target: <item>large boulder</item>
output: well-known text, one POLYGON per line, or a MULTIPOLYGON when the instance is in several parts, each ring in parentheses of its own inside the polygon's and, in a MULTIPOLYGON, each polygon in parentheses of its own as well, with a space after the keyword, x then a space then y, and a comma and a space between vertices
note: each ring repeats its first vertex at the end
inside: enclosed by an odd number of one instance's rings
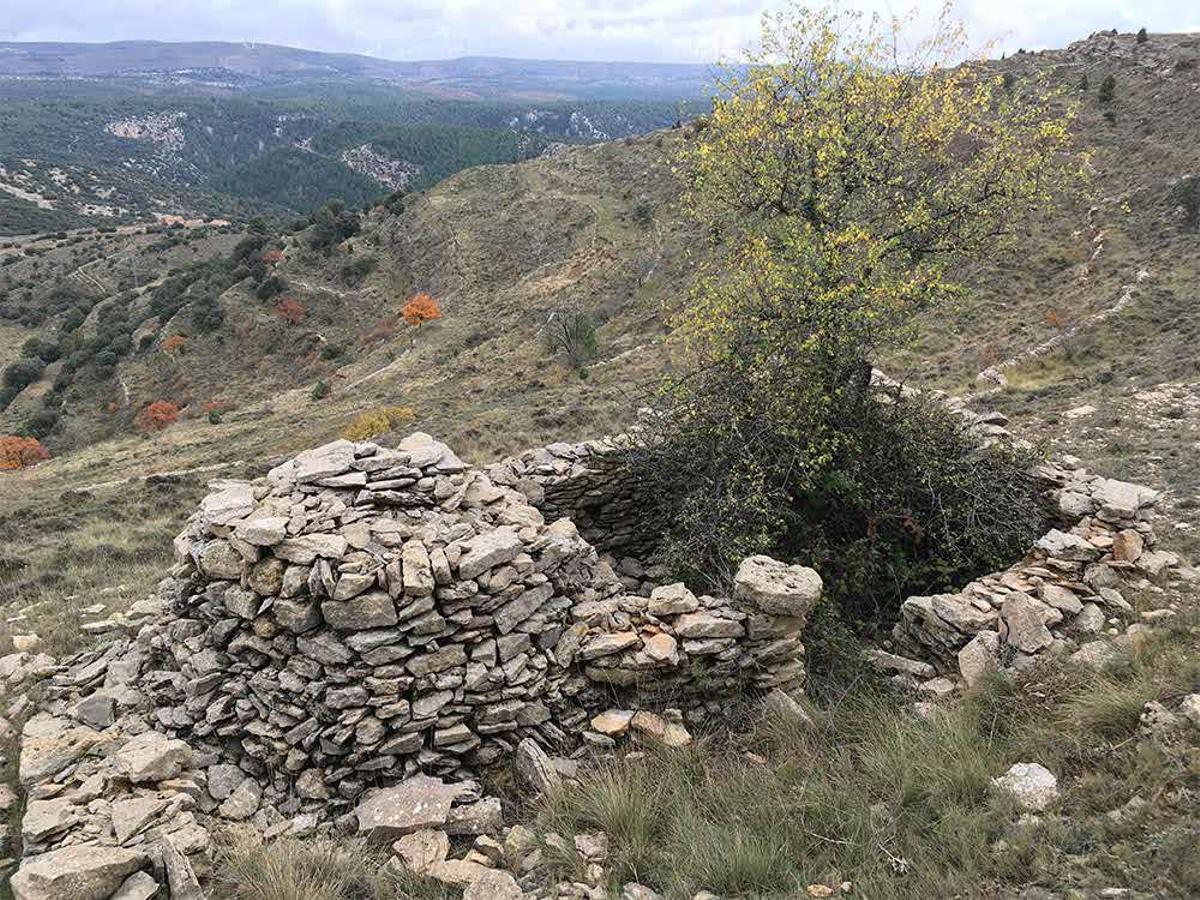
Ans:
POLYGON ((734 597, 750 604, 760 611, 769 615, 804 619, 822 595, 823 584, 819 574, 813 569, 797 565, 789 565, 764 555, 756 555, 744 559, 737 570, 734 581, 734 597))
POLYGON ((191 762, 192 752, 188 744, 181 740, 171 739, 159 732, 149 731, 130 739, 117 756, 117 766, 134 783, 160 782, 174 777, 191 762))
POLYGON ((313 483, 349 472, 355 459, 355 444, 347 440, 339 440, 298 454, 295 458, 271 470, 267 477, 270 482, 280 485, 313 483))
POLYGON ((444 783, 441 779, 419 774, 394 787, 376 790, 368 793, 355 809, 359 833, 374 841, 387 841, 424 829, 440 829, 447 823, 453 802, 468 789, 464 785, 444 783))
POLYGON ((147 860, 145 853, 123 848, 80 845, 66 847, 40 855, 26 858, 12 878, 10 885, 14 900, 106 900, 120 888, 126 877, 143 866, 147 860))
POLYGON ((91 728, 77 727, 70 720, 45 714, 37 714, 27 721, 22 732, 19 772, 21 785, 28 786, 53 776, 85 755, 100 739, 99 733, 91 728))

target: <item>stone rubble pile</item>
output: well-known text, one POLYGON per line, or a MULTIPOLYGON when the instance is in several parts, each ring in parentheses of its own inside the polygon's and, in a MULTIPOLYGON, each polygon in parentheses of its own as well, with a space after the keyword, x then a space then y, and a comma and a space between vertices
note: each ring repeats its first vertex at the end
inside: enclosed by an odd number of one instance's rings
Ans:
MULTIPOLYGON (((22 652, 0 662, 39 679, 41 695, 24 728, 20 775, 31 802, 24 819, 24 858, 14 882, 21 900, 55 897, 109 897, 128 879, 169 888, 171 897, 193 897, 209 865, 208 825, 219 821, 247 823, 268 837, 359 830, 369 837, 399 839, 431 817, 450 836, 495 834, 500 828, 500 802, 481 795, 477 776, 502 761, 534 790, 546 790, 575 774, 584 753, 612 749, 622 737, 676 746, 691 740, 685 722, 726 714, 731 696, 767 692, 778 707, 796 707, 804 678, 803 627, 823 587, 815 571, 758 556, 743 561, 731 599, 695 595, 682 584, 658 585, 646 596, 631 595, 567 518, 548 523, 523 494, 466 465, 446 446, 419 432, 392 448, 341 440, 301 454, 254 482, 219 482, 175 542, 176 565, 157 593, 109 622, 118 638, 63 662, 22 652)), ((472 883, 478 869, 459 866, 462 885, 472 883)))

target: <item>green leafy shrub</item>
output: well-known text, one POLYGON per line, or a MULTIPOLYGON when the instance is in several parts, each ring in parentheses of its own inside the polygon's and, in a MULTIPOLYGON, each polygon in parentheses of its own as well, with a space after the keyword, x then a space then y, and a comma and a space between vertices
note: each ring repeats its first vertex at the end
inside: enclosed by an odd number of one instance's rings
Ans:
POLYGON ((641 229, 646 230, 653 224, 654 208, 650 202, 643 200, 635 206, 633 214, 633 220, 641 229))
POLYGON ((1183 216, 1182 226, 1184 231, 1193 232, 1200 231, 1200 175, 1189 175, 1181 179, 1173 185, 1170 196, 1172 201, 1182 210, 1183 216))
POLYGON ((256 297, 260 300, 268 300, 286 291, 288 286, 286 280, 280 276, 276 275, 271 275, 260 283, 256 291, 256 297))
POLYGON ((192 303, 191 312, 192 323, 197 330, 202 333, 214 332, 224 322, 224 313, 216 296, 212 295, 205 295, 198 298, 192 303))
POLYGON ((667 524, 659 557, 688 580, 721 586, 744 556, 762 552, 815 567, 826 583, 826 593, 852 622, 890 623, 904 597, 947 590, 1019 557, 1046 527, 1048 514, 1032 474, 1033 454, 999 445, 981 452, 978 439, 960 418, 934 401, 909 398, 895 401, 876 400, 839 423, 839 447, 810 479, 789 478, 788 470, 801 464, 788 437, 772 433, 766 422, 732 459, 720 445, 720 435, 706 430, 683 442, 674 434, 661 446, 647 445, 634 453, 640 476, 653 484, 652 495, 668 499, 662 517, 667 524))
POLYGON ((307 238, 308 246, 313 249, 327 251, 338 244, 358 233, 361 226, 359 215, 346 208, 342 202, 336 200, 323 205, 311 218, 307 238))
POLYGON ((342 281, 353 288, 357 286, 376 268, 378 261, 374 255, 360 255, 343 266, 340 273, 342 281))
POLYGON ((39 357, 20 359, 8 365, 0 378, 0 408, 6 407, 14 397, 39 378, 45 368, 45 364, 39 357))

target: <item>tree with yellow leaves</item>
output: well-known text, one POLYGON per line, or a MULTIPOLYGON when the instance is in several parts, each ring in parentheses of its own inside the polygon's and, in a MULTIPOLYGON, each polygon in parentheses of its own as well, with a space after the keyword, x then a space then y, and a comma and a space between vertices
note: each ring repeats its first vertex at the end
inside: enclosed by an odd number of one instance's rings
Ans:
MULTIPOLYGON (((919 313, 964 293, 953 267, 990 252, 1014 237, 1033 210, 1052 202, 1066 181, 1082 170, 1082 159, 1070 151, 1069 115, 1047 90, 1030 80, 1006 90, 1002 76, 979 61, 964 62, 965 38, 945 10, 933 34, 902 54, 905 24, 838 10, 797 8, 764 19, 761 49, 726 74, 710 117, 697 122, 678 166, 690 185, 687 204, 711 240, 710 260, 678 325, 685 374, 664 385, 662 430, 638 452, 645 469, 670 498, 668 547, 708 580, 721 581, 748 552, 782 551, 813 505, 829 502, 828 484, 841 481, 864 445, 864 429, 878 429, 881 405, 871 391, 871 363, 879 352, 913 335, 919 313)), ((863 522, 863 533, 878 534, 878 522, 863 522)))

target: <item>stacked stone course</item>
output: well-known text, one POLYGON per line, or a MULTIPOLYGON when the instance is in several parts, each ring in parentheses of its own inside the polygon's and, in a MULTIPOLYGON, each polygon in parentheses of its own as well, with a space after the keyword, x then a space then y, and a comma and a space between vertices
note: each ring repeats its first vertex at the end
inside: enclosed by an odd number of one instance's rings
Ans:
POLYGON ((583 537, 600 551, 618 557, 649 558, 661 531, 661 522, 654 517, 654 505, 645 488, 627 469, 628 436, 617 436, 571 444, 560 442, 529 450, 489 466, 486 471, 492 482, 518 489, 551 520, 563 517, 572 519, 583 537))

